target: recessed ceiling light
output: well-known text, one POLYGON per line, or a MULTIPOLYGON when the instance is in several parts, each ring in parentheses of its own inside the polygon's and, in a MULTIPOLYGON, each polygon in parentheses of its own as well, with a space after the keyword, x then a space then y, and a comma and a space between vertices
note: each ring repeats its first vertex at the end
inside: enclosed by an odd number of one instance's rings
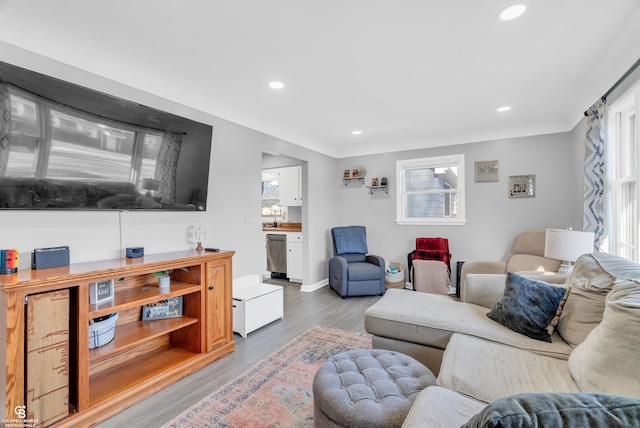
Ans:
POLYGON ((282 89, 284 86, 285 85, 281 82, 277 81, 273 81, 269 83, 269 87, 273 89, 282 89))
POLYGON ((352 135, 361 135, 362 133, 362 131, 358 130, 354 130, 353 132, 352 130, 352 135))
POLYGON ((521 4, 517 4, 519 5, 514 5, 507 8, 502 11, 499 15, 500 19, 505 21, 514 19, 522 15, 526 11, 526 6, 521 4))
POLYGON ((504 106, 497 108, 496 111, 499 112, 505 112, 511 110, 511 107, 509 106, 504 106))

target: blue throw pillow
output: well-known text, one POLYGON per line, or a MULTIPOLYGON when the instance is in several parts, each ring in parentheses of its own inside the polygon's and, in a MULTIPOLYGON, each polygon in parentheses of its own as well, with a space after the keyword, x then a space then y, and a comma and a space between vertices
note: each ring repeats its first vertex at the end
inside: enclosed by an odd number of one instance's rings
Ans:
POLYGON ((509 396, 499 399, 490 404, 468 421, 462 428, 516 427, 521 428, 547 427, 582 428, 587 427, 591 428, 634 427, 640 426, 640 400, 625 396, 590 393, 526 393, 509 396))
POLYGON ((551 342, 551 337, 547 328, 551 324, 566 293, 567 289, 531 279, 509 272, 506 279, 504 294, 500 301, 496 303, 487 316, 512 330, 537 340, 551 342))

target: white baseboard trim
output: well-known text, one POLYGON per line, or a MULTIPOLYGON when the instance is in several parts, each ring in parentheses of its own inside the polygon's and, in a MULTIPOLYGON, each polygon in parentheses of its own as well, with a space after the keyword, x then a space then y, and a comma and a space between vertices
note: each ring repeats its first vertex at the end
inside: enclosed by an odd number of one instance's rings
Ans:
POLYGON ((309 285, 302 285, 300 291, 305 292, 312 292, 317 290, 327 285, 328 285, 328 278, 317 283, 309 285))

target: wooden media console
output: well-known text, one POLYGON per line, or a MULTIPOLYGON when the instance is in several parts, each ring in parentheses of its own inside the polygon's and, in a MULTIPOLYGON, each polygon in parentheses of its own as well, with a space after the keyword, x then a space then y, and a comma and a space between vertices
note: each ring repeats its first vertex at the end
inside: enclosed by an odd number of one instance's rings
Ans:
POLYGON ((93 425, 181 379, 234 350, 232 323, 232 251, 209 252, 191 250, 169 253, 146 255, 142 258, 128 258, 73 264, 68 266, 38 270, 21 270, 13 274, 0 275, 0 338, 6 345, 0 356, 5 368, 1 376, 6 387, 2 396, 5 412, 3 419, 35 422, 35 426, 75 427, 93 425), (114 313, 118 314, 113 341, 89 350, 90 320, 106 317, 114 313), (181 315, 169 318, 142 320, 143 307, 153 307, 164 300, 181 303, 181 315), (114 299, 96 304, 90 304, 90 284, 108 280, 114 281, 114 299), (172 270, 170 288, 160 289, 154 272, 172 270))

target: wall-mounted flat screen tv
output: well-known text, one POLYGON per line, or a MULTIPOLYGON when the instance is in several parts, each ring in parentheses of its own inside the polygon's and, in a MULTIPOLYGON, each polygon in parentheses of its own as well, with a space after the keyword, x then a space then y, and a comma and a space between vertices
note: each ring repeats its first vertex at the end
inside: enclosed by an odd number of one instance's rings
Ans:
POLYGON ((212 131, 211 126, 99 92, 0 61, 0 209, 27 210, 65 209, 78 210, 206 210, 212 131))

